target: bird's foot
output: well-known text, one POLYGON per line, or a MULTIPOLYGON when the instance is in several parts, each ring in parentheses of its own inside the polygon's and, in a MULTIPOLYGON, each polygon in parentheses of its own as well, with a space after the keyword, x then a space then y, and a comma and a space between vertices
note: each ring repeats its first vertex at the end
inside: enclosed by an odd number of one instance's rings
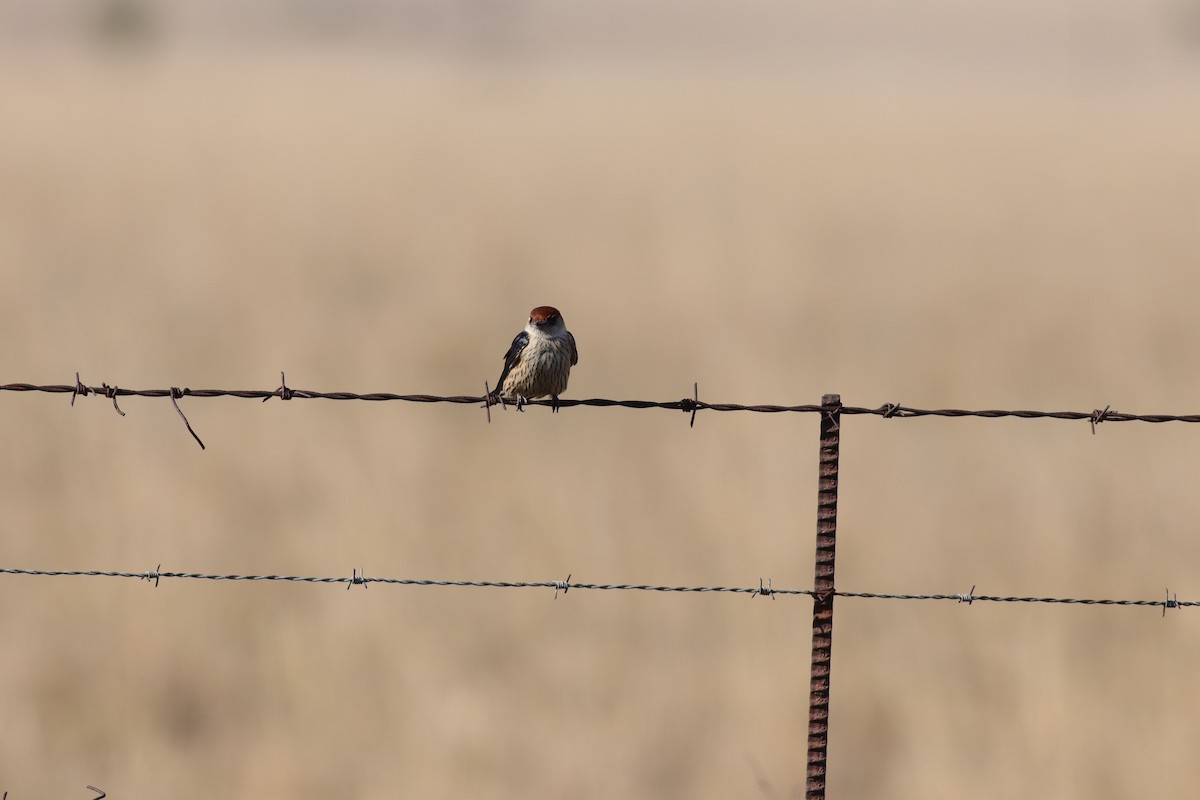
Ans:
POLYGON ((551 401, 552 413, 558 413, 559 409, 559 399, 557 395, 551 395, 551 401))
POLYGON ((502 396, 496 392, 490 392, 484 396, 484 404, 483 408, 490 408, 491 406, 498 405, 502 407, 502 409, 506 410, 507 406, 502 396))
POLYGON ((503 399, 500 387, 493 389, 490 388, 486 380, 483 387, 485 387, 484 400, 485 405, 483 407, 489 411, 489 422, 490 420, 490 407, 497 404, 506 410, 506 406, 503 399))
POLYGON ((524 411, 523 406, 529 401, 523 396, 518 394, 516 397, 516 407, 517 411, 522 412, 524 411))

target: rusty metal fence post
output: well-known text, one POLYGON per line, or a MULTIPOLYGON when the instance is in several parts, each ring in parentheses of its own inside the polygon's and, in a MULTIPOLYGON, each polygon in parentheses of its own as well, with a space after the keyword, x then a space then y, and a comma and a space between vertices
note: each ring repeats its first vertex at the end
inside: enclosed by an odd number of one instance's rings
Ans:
POLYGON ((822 800, 825 796, 834 593, 835 589, 835 558, 841 400, 839 394, 827 394, 822 397, 822 405, 826 408, 821 417, 813 616, 806 796, 810 800, 822 800))

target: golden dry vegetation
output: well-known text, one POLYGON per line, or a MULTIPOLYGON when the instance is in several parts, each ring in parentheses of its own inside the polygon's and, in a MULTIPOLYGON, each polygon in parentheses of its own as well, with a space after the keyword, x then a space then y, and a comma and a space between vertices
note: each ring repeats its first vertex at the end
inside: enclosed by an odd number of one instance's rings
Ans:
MULTIPOLYGON (((559 305, 581 348, 568 396, 675 400, 699 387, 707 401, 807 403, 837 391, 848 404, 1192 412, 1200 405, 1196 300, 1200 287, 1200 106, 1190 83, 827 80, 793 72, 567 67, 549 70, 332 52, 166 59, 33 58, 0 81, 0 382, 112 382, 131 387, 275 388, 281 368, 294 388, 478 394, 532 305, 559 305)), ((804 791, 810 600, 573 591, 330 586, 3 576, 0 583, 0 785, 14 799, 75 796, 94 783, 114 797, 796 797, 804 791)), ((189 571, 471 579, 740 585, 811 586, 818 420, 811 415, 700 414, 694 430, 678 412, 580 408, 485 414, 470 406, 183 399, 181 404, 209 449, 198 449, 165 399, 122 399, 123 419, 104 398, 3 393, 3 567, 189 571)), ((1195 715, 1199 620, 1194 612, 1066 606, 842 601, 836 605, 830 797, 1185 797, 1200 779, 1195 715)), ((838 586, 844 590, 1157 598, 1165 585, 1189 600, 1197 590, 1200 427, 1013 420, 889 420, 844 420, 838 586)))

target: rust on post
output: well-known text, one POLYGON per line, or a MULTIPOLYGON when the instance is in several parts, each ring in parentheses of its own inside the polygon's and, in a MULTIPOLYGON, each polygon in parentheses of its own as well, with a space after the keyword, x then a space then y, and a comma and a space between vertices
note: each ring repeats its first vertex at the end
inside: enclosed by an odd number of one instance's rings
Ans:
POLYGON ((806 793, 807 800, 819 800, 825 797, 834 595, 837 498, 841 405, 840 394, 827 394, 822 397, 822 404, 825 408, 821 416, 813 618, 806 793))

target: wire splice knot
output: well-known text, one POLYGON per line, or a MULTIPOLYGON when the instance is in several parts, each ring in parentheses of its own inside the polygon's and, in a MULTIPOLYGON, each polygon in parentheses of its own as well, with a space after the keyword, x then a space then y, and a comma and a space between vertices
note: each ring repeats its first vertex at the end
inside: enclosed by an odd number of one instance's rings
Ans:
POLYGON ((117 401, 118 391, 118 387, 114 385, 110 387, 107 383, 102 383, 105 397, 111 399, 115 410, 122 417, 126 416, 124 412, 119 407, 117 401))

